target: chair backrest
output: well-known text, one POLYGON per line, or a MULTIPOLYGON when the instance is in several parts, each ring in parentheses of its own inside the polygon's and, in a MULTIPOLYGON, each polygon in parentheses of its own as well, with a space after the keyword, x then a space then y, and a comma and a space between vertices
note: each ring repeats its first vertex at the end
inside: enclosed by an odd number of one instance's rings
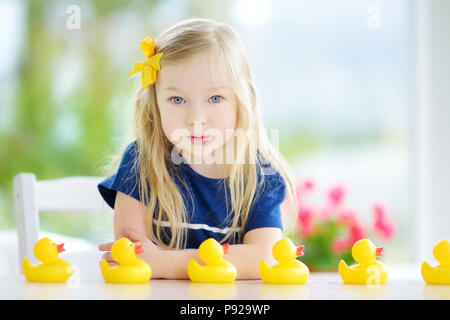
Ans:
POLYGON ((110 212, 112 211, 102 198, 98 192, 97 185, 103 178, 97 177, 70 177, 52 180, 45 180, 37 181, 35 175, 31 173, 20 173, 14 177, 13 182, 17 232, 18 233, 19 255, 19 266, 21 266, 22 258, 27 257, 33 259, 33 249, 34 245, 39 238, 39 232, 40 228, 39 219, 39 211, 58 212, 72 212, 76 213, 89 212, 110 212))

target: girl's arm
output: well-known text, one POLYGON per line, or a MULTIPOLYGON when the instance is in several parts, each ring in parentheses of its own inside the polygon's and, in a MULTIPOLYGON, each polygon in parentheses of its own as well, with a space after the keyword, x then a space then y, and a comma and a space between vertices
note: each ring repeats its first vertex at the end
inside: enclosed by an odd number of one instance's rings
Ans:
MULTIPOLYGON (((131 241, 144 243, 144 253, 138 256, 151 265, 152 271, 152 278, 181 279, 188 279, 187 266, 190 259, 195 259, 201 264, 203 264, 199 258, 197 249, 175 250, 165 250, 157 246, 148 238, 144 216, 144 209, 141 202, 131 197, 120 192, 117 192, 114 211, 114 231, 116 240, 122 237, 128 237, 131 241)), ((275 242, 282 238, 282 234, 280 228, 259 228, 249 231, 244 235, 243 244, 231 245, 228 251, 224 258, 235 266, 238 272, 237 279, 259 279, 259 264, 262 259, 272 265, 275 261, 272 256, 272 248, 275 242)), ((112 242, 99 245, 100 250, 111 251, 112 242)), ((109 263, 113 262, 110 251, 102 255, 109 263)))
MULTIPOLYGON (((114 209, 114 233, 115 241, 125 236, 134 242, 139 242, 143 243, 144 253, 138 256, 149 264, 152 269, 152 278, 162 278, 164 275, 164 265, 160 263, 160 254, 164 249, 156 245, 148 238, 147 234, 146 223, 144 217, 145 208, 141 202, 123 193, 118 191, 116 197, 114 209)), ((108 252, 103 254, 102 258, 106 259, 109 264, 113 266, 117 264, 112 257, 111 252, 111 248, 114 242, 107 243, 99 244, 99 250, 108 252)), ((149 232, 151 232, 152 224, 149 227, 149 232)))

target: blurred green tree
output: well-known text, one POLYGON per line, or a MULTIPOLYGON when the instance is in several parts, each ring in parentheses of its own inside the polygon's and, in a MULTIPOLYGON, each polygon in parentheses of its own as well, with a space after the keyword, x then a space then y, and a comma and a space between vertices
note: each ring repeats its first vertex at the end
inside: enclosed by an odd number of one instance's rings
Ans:
POLYGON ((71 4, 53 0, 41 1, 25 1, 25 28, 23 53, 20 58, 18 74, 18 88, 14 103, 15 113, 12 133, 0 133, 3 151, 0 156, 0 228, 6 228, 15 226, 13 210, 12 185, 13 176, 21 172, 34 172, 40 180, 78 175, 97 176, 105 174, 103 169, 108 163, 108 155, 117 152, 119 146, 114 139, 124 133, 117 131, 114 109, 114 101, 133 94, 126 75, 130 70, 125 70, 112 63, 112 53, 108 51, 106 32, 112 32, 107 28, 102 28, 113 14, 123 11, 132 11, 142 17, 142 23, 146 23, 146 17, 160 1, 156 0, 150 1, 75 1, 81 8, 88 4, 90 13, 83 16, 83 26, 81 30, 69 31, 65 24, 67 6, 71 4), (58 34, 68 35, 68 32, 81 32, 83 54, 78 57, 83 65, 85 72, 78 86, 70 90, 69 94, 58 96, 57 87, 59 81, 56 66, 71 49, 70 44, 71 38, 61 39, 58 34))

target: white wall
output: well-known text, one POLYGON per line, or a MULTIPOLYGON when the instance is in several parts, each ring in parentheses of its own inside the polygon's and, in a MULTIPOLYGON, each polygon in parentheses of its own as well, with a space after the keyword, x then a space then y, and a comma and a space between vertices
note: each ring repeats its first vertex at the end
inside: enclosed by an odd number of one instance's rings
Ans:
POLYGON ((450 143, 448 139, 450 135, 450 0, 417 0, 415 8, 415 77, 416 109, 414 123, 412 127, 415 147, 414 174, 415 172, 414 197, 416 201, 415 230, 410 230, 417 233, 415 246, 417 250, 416 260, 420 261, 424 260, 435 261, 432 255, 433 245, 439 240, 450 237, 450 143))

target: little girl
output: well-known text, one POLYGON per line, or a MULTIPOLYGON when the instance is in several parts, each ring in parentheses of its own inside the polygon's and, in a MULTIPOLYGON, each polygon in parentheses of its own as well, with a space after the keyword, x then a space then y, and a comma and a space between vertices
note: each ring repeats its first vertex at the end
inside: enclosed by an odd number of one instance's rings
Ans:
MULTIPOLYGON (((101 195, 114 210, 114 238, 128 237, 132 242, 143 243, 144 253, 138 256, 150 264, 153 278, 188 279, 187 264, 192 257, 202 264, 197 249, 204 240, 213 238, 222 243, 230 243, 229 250, 225 258, 238 269, 238 279, 259 279, 258 265, 261 259, 274 263, 271 246, 282 237, 283 226, 280 205, 287 196, 295 200, 292 176, 288 164, 270 143, 262 125, 256 93, 251 76, 244 47, 238 33, 228 25, 208 19, 188 19, 178 23, 164 32, 154 41, 147 37, 140 45, 147 58, 144 63, 136 63, 130 74, 141 72, 142 87, 138 92, 134 109, 133 126, 134 139, 119 156, 120 163, 116 172, 98 185, 101 195)), ((111 243, 100 244, 99 249, 106 252, 102 257, 112 264, 111 243)), ((293 212, 296 212, 297 203, 292 200, 293 212)))

